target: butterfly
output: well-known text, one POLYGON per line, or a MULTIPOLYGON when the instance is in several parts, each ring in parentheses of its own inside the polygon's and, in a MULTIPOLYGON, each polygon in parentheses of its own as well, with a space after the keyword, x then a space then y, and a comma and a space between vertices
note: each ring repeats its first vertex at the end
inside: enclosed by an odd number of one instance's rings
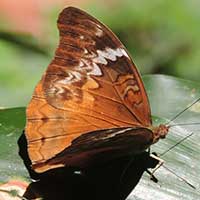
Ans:
POLYGON ((80 9, 72 7, 67 7, 60 14, 57 23, 60 36, 59 44, 54 57, 35 89, 31 100, 26 110, 26 118, 27 116, 25 131, 28 147, 28 154, 31 161, 31 166, 34 171, 38 173, 42 173, 52 169, 69 166, 83 168, 126 155, 137 155, 143 152, 160 139, 167 135, 169 127, 162 124, 157 127, 152 126, 151 112, 147 95, 140 75, 135 65, 131 59, 126 49, 112 31, 96 19, 80 9))

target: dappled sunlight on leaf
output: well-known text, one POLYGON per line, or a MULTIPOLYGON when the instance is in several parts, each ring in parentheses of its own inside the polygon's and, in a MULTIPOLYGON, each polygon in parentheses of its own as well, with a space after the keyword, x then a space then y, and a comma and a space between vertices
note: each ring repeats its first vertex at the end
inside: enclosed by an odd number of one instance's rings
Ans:
POLYGON ((6 183, 0 185, 0 199, 3 200, 22 200, 22 197, 28 185, 28 183, 24 181, 16 180, 11 180, 6 183))

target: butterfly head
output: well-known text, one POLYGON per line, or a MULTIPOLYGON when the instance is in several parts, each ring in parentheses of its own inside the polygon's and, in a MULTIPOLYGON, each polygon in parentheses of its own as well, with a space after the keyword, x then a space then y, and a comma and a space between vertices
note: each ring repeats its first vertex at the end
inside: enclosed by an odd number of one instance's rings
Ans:
POLYGON ((169 131, 169 126, 163 125, 165 124, 160 124, 159 126, 155 127, 152 128, 153 134, 153 143, 155 143, 160 139, 164 139, 169 131))

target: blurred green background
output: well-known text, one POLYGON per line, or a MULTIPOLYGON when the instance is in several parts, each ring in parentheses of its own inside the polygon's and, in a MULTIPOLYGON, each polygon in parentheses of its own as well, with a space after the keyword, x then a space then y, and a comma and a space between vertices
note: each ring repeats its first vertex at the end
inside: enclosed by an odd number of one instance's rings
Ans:
POLYGON ((0 5, 0 107, 8 107, 25 106, 28 102, 35 86, 44 71, 50 62, 58 42, 58 34, 56 24, 57 17, 60 11, 65 7, 70 5, 77 6, 89 12, 112 29, 117 35, 127 48, 142 74, 156 73, 172 75, 183 78, 192 80, 199 81, 200 77, 200 14, 199 10, 200 6, 200 1, 196 0, 175 0, 171 1, 155 0, 111 0, 101 1, 83 0, 79 1, 53 0, 38 1, 30 0, 29 1, 21 0, 14 2, 11 0, 1 0, 0 5))

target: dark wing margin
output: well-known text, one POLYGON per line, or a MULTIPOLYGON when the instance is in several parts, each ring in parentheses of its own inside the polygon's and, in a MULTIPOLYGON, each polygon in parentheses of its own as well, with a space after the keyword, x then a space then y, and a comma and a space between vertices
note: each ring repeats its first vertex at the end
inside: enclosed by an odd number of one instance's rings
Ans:
POLYGON ((130 155, 134 156, 143 152, 151 145, 153 140, 153 136, 152 131, 146 128, 136 127, 134 128, 118 128, 103 130, 98 130, 90 133, 84 134, 79 137, 73 141, 71 146, 68 147, 58 154, 53 158, 43 162, 38 163, 33 167, 42 172, 51 169, 59 167, 73 167, 77 168, 82 169, 95 165, 102 164, 108 161, 125 156, 130 155))

